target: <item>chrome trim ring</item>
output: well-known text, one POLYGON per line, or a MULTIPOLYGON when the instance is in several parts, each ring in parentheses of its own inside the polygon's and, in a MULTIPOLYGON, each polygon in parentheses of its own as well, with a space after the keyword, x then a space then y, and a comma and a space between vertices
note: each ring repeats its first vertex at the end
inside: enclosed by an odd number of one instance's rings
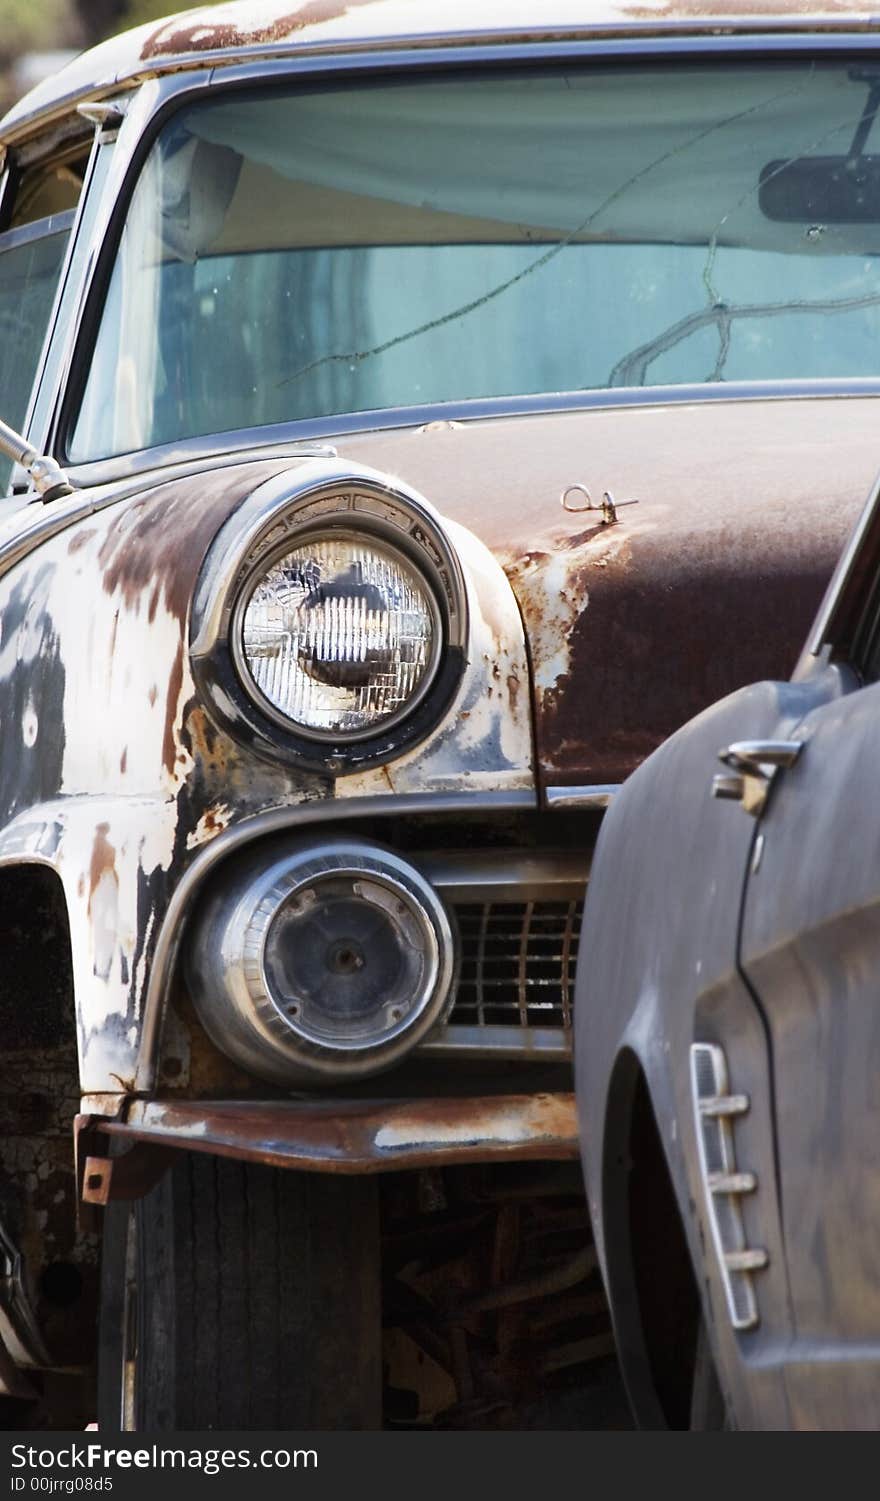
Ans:
POLYGON ((228 867, 222 885, 209 897, 195 921, 188 953, 189 981, 196 1012, 213 1042, 240 1066, 276 1083, 330 1083, 371 1075, 396 1063, 444 1018, 453 998, 457 951, 451 923, 442 900, 416 868, 391 851, 373 843, 339 840, 292 848, 262 849, 238 865, 228 867), (298 919, 316 886, 350 883, 353 900, 373 906, 414 957, 410 972, 397 981, 398 990, 361 1015, 325 1012, 307 990, 283 991, 273 951, 280 922, 298 919))
POLYGON ((194 676, 205 706, 219 725, 253 750, 281 760, 337 775, 388 761, 430 734, 452 701, 466 666, 468 631, 467 593, 459 559, 434 512, 419 495, 377 471, 333 460, 303 460, 257 488, 223 526, 208 553, 196 591, 192 615, 190 651, 194 676), (436 614, 435 635, 428 672, 411 700, 398 712, 362 733, 316 733, 301 726, 268 703, 244 662, 240 640, 242 616, 256 574, 285 552, 306 542, 312 536, 337 529, 393 548, 418 571, 436 614))

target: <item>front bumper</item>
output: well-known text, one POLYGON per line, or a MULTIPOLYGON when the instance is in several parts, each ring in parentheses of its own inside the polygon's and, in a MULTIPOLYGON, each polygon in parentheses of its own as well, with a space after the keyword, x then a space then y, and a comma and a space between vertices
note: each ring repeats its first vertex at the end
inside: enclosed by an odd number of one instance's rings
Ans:
POLYGON ((135 1197, 148 1190, 154 1178, 147 1161, 156 1159, 155 1149, 185 1149, 297 1170, 355 1174, 471 1162, 577 1159, 578 1143, 574 1094, 554 1093, 405 1100, 207 1101, 131 1100, 117 1117, 78 1115, 76 1130, 82 1197, 85 1203, 102 1204, 115 1197, 135 1197), (112 1143, 133 1149, 122 1159, 109 1156, 112 1143))

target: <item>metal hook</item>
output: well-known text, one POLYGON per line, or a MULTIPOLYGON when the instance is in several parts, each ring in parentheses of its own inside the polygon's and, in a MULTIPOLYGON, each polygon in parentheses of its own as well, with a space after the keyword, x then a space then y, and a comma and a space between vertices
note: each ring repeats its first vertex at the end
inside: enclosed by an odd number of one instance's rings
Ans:
POLYGON ((567 487, 562 493, 560 499, 563 508, 570 512, 575 513, 598 508, 593 505, 590 493, 586 486, 578 482, 567 487), (568 496, 576 491, 585 497, 586 503, 580 505, 568 504, 568 496))
POLYGON ((621 506, 637 504, 638 500, 632 499, 620 501, 615 501, 611 491, 603 491, 603 500, 601 506, 597 506, 593 502, 589 491, 585 485, 576 483, 567 487, 560 497, 563 508, 569 512, 580 513, 587 511, 602 511, 602 524, 614 524, 617 520, 617 509, 621 506), (576 492, 585 498, 586 503, 577 505, 569 503, 568 497, 576 492))

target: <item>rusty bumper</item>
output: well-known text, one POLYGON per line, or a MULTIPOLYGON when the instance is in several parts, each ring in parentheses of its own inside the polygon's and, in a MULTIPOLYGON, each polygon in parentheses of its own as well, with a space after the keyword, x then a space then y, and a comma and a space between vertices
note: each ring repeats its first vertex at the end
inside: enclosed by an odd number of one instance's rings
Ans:
POLYGON ((136 1197, 147 1190, 168 1161, 168 1149, 180 1148, 300 1170, 355 1174, 466 1162, 575 1159, 579 1153, 573 1093, 405 1101, 357 1101, 335 1100, 261 1102, 131 1101, 123 1118, 77 1116, 78 1153, 82 1166, 82 1195, 87 1203, 106 1203, 110 1197, 136 1197), (124 1158, 107 1159, 112 1140, 135 1149, 124 1158))

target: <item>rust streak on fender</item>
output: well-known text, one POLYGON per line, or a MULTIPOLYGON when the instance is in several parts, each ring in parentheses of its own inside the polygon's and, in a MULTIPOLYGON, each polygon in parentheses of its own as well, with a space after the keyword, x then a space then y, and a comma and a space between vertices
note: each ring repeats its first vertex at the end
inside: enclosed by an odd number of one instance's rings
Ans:
POLYGON ((95 528, 79 528, 71 539, 68 545, 68 555, 74 555, 83 548, 86 544, 96 533, 95 528))
POLYGON ((170 776, 174 775, 177 757, 177 744, 175 733, 178 706, 183 679, 184 651, 182 638, 178 644, 169 678, 166 699, 166 712, 162 754, 164 766, 170 776))
POLYGON ((142 495, 122 507, 109 528, 99 554, 104 589, 111 595, 120 590, 127 608, 136 611, 142 600, 154 617, 161 598, 170 614, 183 623, 188 615, 193 583, 212 538, 237 502, 264 480, 292 465, 290 460, 241 465, 175 480, 142 495))
POLYGON ((118 886, 118 875, 116 869, 116 850, 107 837, 109 832, 109 824, 103 821, 96 829, 90 864, 88 912, 91 917, 95 895, 105 876, 109 876, 110 880, 118 886))
POLYGON ((337 1100, 262 1102, 134 1101, 125 1122, 106 1120, 94 1123, 96 1130, 134 1143, 147 1142, 291 1168, 354 1174, 470 1161, 521 1160, 572 1160, 579 1154, 573 1093, 449 1099, 357 1101, 337 1100))

